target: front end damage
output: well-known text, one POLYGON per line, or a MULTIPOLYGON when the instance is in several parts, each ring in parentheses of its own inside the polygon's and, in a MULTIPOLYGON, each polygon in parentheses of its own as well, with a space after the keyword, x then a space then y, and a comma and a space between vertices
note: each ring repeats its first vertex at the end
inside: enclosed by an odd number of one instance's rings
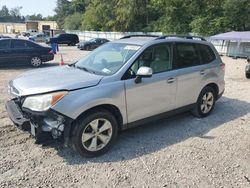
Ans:
POLYGON ((35 138, 37 143, 41 143, 45 142, 52 137, 53 139, 63 138, 66 146, 69 144, 70 131, 71 125, 73 120, 70 118, 55 111, 51 109, 44 112, 36 112, 26 108, 23 108, 22 105, 24 98, 18 97, 10 100, 6 103, 6 109, 8 113, 10 118, 16 126, 20 129, 25 131, 29 131, 34 138, 35 138))

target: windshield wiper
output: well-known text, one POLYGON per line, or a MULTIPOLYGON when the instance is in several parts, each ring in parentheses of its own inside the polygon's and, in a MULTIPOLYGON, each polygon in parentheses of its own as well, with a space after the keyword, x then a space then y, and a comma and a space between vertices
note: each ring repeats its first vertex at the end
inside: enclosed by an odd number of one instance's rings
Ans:
POLYGON ((88 69, 85 67, 73 66, 81 70, 83 70, 87 72, 96 74, 96 72, 92 70, 88 69))

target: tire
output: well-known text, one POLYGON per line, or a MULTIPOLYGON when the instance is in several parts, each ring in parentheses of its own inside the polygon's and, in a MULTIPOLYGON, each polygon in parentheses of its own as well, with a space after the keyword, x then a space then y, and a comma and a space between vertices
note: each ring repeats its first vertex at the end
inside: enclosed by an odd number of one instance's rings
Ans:
POLYGON ((86 51, 90 51, 90 46, 87 46, 85 47, 86 51))
POLYGON ((247 79, 250 79, 250 73, 246 73, 245 75, 247 79))
POLYGON ((31 58, 30 63, 32 67, 36 67, 36 68, 41 66, 42 62, 41 58, 36 56, 35 56, 31 58))
POLYGON ((84 117, 79 119, 76 123, 73 130, 72 139, 72 145, 75 150, 82 156, 87 157, 96 157, 101 155, 107 152, 111 147, 114 143, 116 139, 118 130, 118 125, 115 117, 109 112, 105 110, 97 110, 99 111, 94 111, 91 113, 86 114, 84 117))
POLYGON ((199 118, 203 118, 208 116, 212 111, 214 108, 215 102, 216 96, 215 98, 215 93, 214 89, 208 86, 206 86, 201 92, 197 100, 196 104, 194 108, 191 112, 193 115, 199 118))

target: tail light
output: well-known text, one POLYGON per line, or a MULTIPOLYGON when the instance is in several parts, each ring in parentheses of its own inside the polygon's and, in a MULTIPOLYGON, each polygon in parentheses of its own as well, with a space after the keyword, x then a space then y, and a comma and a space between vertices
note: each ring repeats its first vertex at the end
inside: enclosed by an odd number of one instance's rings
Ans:
POLYGON ((50 49, 48 53, 50 54, 54 54, 52 48, 51 51, 50 49))
POLYGON ((221 70, 224 71, 225 71, 225 65, 226 64, 222 63, 220 65, 221 70))

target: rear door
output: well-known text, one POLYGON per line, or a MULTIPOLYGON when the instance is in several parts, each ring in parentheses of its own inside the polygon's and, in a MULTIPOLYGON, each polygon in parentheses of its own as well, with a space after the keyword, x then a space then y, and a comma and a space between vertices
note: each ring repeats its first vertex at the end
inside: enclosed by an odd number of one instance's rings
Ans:
POLYGON ((11 59, 11 54, 10 43, 10 39, 3 39, 1 40, 0 41, 0 64, 3 65, 8 64, 11 59))
POLYGON ((29 61, 30 57, 32 53, 32 48, 29 46, 28 46, 26 41, 24 40, 15 40, 15 39, 11 41, 12 60, 12 61, 20 64, 27 63, 25 62, 29 61))
POLYGON ((185 106, 192 104, 196 102, 202 87, 202 80, 204 76, 206 73, 206 66, 201 64, 201 58, 196 45, 192 43, 186 42, 179 42, 175 43, 175 59, 174 64, 177 70, 177 87, 176 104, 176 108, 182 107, 185 106))

